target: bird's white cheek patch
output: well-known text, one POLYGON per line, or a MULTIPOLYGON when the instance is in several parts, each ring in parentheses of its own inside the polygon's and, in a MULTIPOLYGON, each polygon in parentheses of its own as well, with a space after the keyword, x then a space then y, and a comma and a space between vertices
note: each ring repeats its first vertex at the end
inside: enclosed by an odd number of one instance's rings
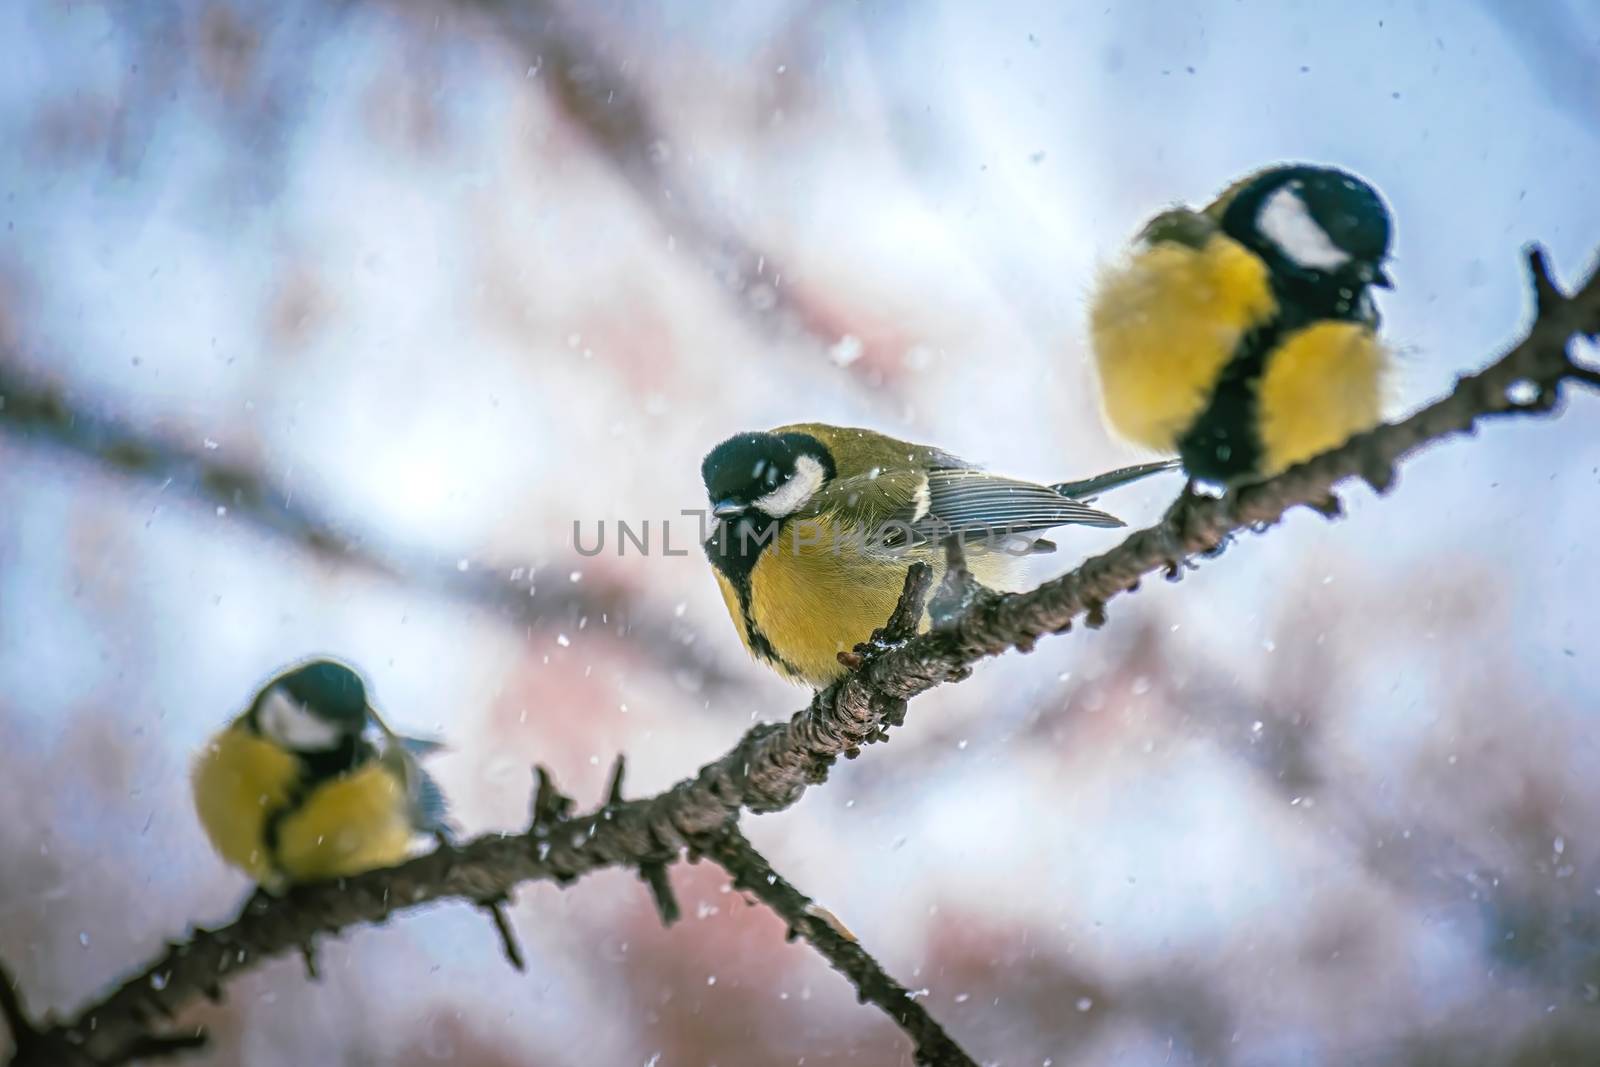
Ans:
POLYGON ((337 727, 314 714, 282 690, 274 688, 267 695, 259 712, 263 732, 283 746, 298 751, 318 751, 337 747, 340 737, 337 727))
POLYGON ((1312 217, 1303 199, 1291 186, 1284 186, 1266 198, 1257 219, 1257 227, 1262 235, 1274 243, 1286 257, 1299 266, 1319 270, 1334 270, 1350 260, 1349 254, 1338 248, 1312 217))
POLYGON ((795 473, 783 484, 753 502, 753 507, 772 518, 781 518, 791 514, 805 505, 821 486, 825 478, 824 468, 816 459, 803 455, 797 458, 795 473))

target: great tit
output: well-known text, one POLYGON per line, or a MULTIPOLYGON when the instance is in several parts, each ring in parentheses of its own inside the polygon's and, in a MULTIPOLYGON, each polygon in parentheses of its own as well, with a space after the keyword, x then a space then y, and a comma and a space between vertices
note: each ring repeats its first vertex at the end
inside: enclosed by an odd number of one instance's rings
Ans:
POLYGON ((1377 336, 1379 320, 1369 289, 1391 285, 1383 269, 1391 243, 1391 217, 1380 195, 1363 180, 1338 169, 1296 164, 1271 167, 1240 179, 1203 211, 1178 208, 1161 213, 1142 229, 1127 260, 1103 272, 1090 303, 1090 334, 1105 416, 1115 432, 1141 446, 1179 455, 1191 479, 1223 486, 1266 477, 1330 448, 1379 423, 1389 355, 1377 336))
POLYGON ((290 884, 352 875, 405 860, 419 834, 449 835, 443 795, 416 760, 441 745, 393 734, 371 706, 362 679, 350 666, 317 658, 284 670, 265 684, 242 714, 208 742, 194 766, 192 782, 196 807, 202 827, 222 859, 253 877, 266 890, 279 893, 290 884))
POLYGON ((1118 527, 1123 522, 1078 500, 1174 466, 1172 462, 1147 463, 1077 482, 1048 486, 989 474, 938 448, 909 443, 869 430, 810 423, 739 434, 717 445, 703 460, 702 475, 717 524, 704 546, 733 621, 748 651, 787 679, 822 688, 847 671, 838 658, 885 623, 897 603, 909 565, 921 559, 943 573, 943 542, 954 533, 962 537, 973 574, 991 587, 1006 588, 1013 580, 1019 557, 1056 547, 1035 534, 1065 524, 1118 527))

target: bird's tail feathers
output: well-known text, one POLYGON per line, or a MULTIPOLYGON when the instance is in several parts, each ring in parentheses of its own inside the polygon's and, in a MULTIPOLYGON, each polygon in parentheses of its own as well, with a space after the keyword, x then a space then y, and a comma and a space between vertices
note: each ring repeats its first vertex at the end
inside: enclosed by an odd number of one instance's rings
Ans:
POLYGON ((1169 459, 1123 467, 1086 479, 1055 484, 1050 487, 1061 495, 1083 502, 1091 501, 1099 494, 1126 485, 1154 474, 1176 469, 1180 466, 1180 459, 1169 459))

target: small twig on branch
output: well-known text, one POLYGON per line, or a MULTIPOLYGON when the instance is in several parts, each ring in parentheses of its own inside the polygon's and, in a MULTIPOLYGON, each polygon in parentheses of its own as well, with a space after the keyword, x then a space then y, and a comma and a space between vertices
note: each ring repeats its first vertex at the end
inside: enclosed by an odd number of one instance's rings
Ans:
MULTIPOLYGON (((858 671, 874 659, 914 638, 918 631, 932 582, 932 569, 926 562, 916 562, 909 567, 895 608, 884 625, 872 633, 866 641, 856 645, 852 651, 838 653, 838 661, 852 671, 858 671)), ((906 709, 905 700, 886 705, 881 708, 882 724, 873 739, 886 739, 886 728, 903 725, 906 709)), ((843 753, 850 758, 855 758, 860 749, 853 747, 843 753)))
POLYGON ((792 936, 802 937, 856 988, 859 1001, 880 1007, 914 1043, 917 1063, 941 1067, 977 1067, 976 1061, 964 1051, 918 1002, 916 996, 884 971, 881 965, 831 916, 776 873, 734 824, 704 840, 698 847, 731 874, 735 887, 748 891, 784 919, 792 936))
POLYGON ((318 959, 314 940, 309 937, 299 946, 307 978, 313 981, 320 981, 320 971, 318 965, 318 959))
POLYGON ((568 818, 576 802, 572 798, 560 792, 555 784, 553 775, 541 765, 534 768, 536 786, 530 809, 531 829, 542 835, 568 818))
POLYGON ((900 596, 895 608, 882 628, 875 632, 868 641, 876 648, 886 648, 911 639, 918 631, 925 604, 932 581, 932 570, 926 563, 918 562, 909 567, 900 596))
POLYGON ((493 899, 480 902, 480 907, 489 913, 500 940, 503 954, 511 966, 518 972, 525 972, 526 966, 525 959, 506 909, 510 899, 506 896, 502 895, 493 899))
POLYGON ((929 605, 929 611, 934 627, 940 629, 948 627, 988 591, 973 577, 967 564, 961 535, 953 534, 944 540, 945 573, 929 605))
MULTIPOLYGON (((642 861, 638 866, 639 876, 651 892, 660 920, 664 926, 672 926, 681 916, 681 911, 671 884, 666 862, 658 859, 642 861)), ((619 754, 615 761, 607 792, 606 809, 612 809, 624 803, 623 788, 626 766, 625 755, 619 754)))
MULTIPOLYGON (((1567 380, 1595 381, 1594 369, 1577 366, 1568 356, 1571 339, 1600 329, 1600 272, 1594 273, 1573 297, 1548 296, 1523 341, 1483 371, 1461 377, 1452 393, 1397 423, 1383 425, 1280 475, 1215 499, 1196 499, 1078 568, 1029 592, 976 597, 966 612, 931 630, 864 655, 860 668, 831 685, 785 723, 759 724, 748 731, 732 750, 654 798, 608 803, 583 816, 566 817, 569 805, 543 772, 530 828, 522 835, 488 834, 387 869, 332 883, 302 886, 216 930, 198 930, 145 969, 40 1038, 92 1045, 103 1064, 149 1032, 148 1019, 169 1016, 260 961, 289 951, 313 935, 386 919, 393 911, 449 898, 478 902, 506 893, 522 882, 544 879, 564 884, 597 868, 673 863, 693 841, 723 831, 742 811, 777 811, 795 804, 808 786, 824 781, 837 758, 885 736, 887 727, 904 716, 907 699, 969 673, 977 661, 1063 630, 1079 615, 1104 618, 1104 605, 1170 565, 1174 550, 1186 556, 1213 548, 1236 531, 1275 524, 1292 507, 1324 503, 1336 484, 1354 476, 1386 484, 1397 462, 1428 443, 1471 429, 1480 418, 1500 413, 1537 414, 1547 409, 1519 405, 1524 386, 1557 392, 1567 380)), ((921 616, 909 602, 925 593, 925 580, 908 578, 897 620, 921 616)), ((56 1064, 19 1050, 15 1064, 56 1064)), ((1539 274, 1543 260, 1530 255, 1530 269, 1539 274)))
POLYGON ((1525 251, 1534 293, 1534 311, 1537 319, 1554 313, 1566 302, 1566 298, 1554 281, 1551 275, 1547 258, 1542 248, 1530 245, 1525 251))
MULTIPOLYGON (((488 915, 495 929, 504 957, 512 968, 519 972, 525 972, 525 959, 507 910, 511 902, 510 890, 476 901, 479 908, 488 915)), ((536 791, 530 823, 530 830, 541 825, 538 809, 539 800, 546 797, 546 791, 554 789, 546 772, 539 768, 539 787, 536 791)), ((441 828, 435 831, 434 841, 441 850, 448 850, 457 843, 453 828, 441 828)))

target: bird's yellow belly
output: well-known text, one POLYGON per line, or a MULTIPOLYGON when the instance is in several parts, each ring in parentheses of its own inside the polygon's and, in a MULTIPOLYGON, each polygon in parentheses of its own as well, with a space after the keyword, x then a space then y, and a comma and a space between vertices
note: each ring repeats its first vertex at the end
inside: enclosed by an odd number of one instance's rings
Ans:
POLYGON ((1293 333, 1271 354, 1257 388, 1257 421, 1262 448, 1260 476, 1269 476, 1338 445, 1381 422, 1389 359, 1385 348, 1367 325, 1345 322, 1322 322, 1293 333))
POLYGON ((202 827, 220 857, 259 882, 271 882, 276 872, 263 835, 268 816, 287 803, 298 779, 298 764, 293 755, 240 728, 229 728, 210 741, 195 764, 192 780, 196 811, 202 827))
POLYGON ((363 871, 397 864, 408 856, 414 835, 403 785, 384 765, 374 762, 318 785, 297 809, 282 819, 278 830, 276 864, 291 881, 309 881, 353 875, 363 871))
POLYGON ((1090 333, 1104 412, 1110 427, 1131 442, 1163 452, 1176 452, 1179 439, 1205 409, 1223 367, 1230 361, 1245 335, 1276 312, 1266 267, 1260 259, 1232 239, 1215 234, 1199 250, 1174 242, 1160 242, 1136 254, 1126 265, 1106 271, 1100 279, 1090 310, 1090 333))
MULTIPOLYGON (((832 524, 821 523, 822 536, 809 533, 796 540, 786 527, 762 553, 751 575, 750 621, 781 661, 768 664, 789 679, 821 689, 847 672, 837 656, 864 641, 888 620, 898 601, 909 565, 920 560, 932 565, 936 583, 945 572, 942 547, 932 546, 895 557, 865 553, 852 549, 847 535, 835 545, 832 524)), ((1019 558, 998 551, 972 552, 967 560, 974 575, 992 588, 1011 589, 1019 558)), ((719 570, 716 574, 730 614, 746 648, 759 658, 764 652, 746 627, 736 587, 719 570)), ((921 628, 929 624, 925 612, 921 628)))
POLYGON ((226 729, 211 742, 196 763, 193 780, 196 809, 203 829, 222 858, 270 889, 286 883, 340 877, 399 862, 408 856, 413 834, 404 786, 377 761, 314 786, 304 797, 297 797, 300 767, 295 756, 244 729, 226 729), (268 825, 275 822, 274 840, 268 841, 268 825))

